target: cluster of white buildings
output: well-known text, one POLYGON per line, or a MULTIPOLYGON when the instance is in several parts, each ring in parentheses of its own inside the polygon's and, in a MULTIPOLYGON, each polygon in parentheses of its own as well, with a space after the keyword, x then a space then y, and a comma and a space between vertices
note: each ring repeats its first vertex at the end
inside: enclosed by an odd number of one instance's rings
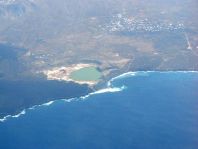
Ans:
POLYGON ((182 29, 183 31, 184 27, 184 24, 180 22, 172 22, 155 20, 151 20, 147 18, 141 19, 142 18, 129 17, 125 15, 119 14, 115 15, 117 16, 113 16, 113 18, 110 23, 106 25, 103 29, 104 29, 111 32, 123 32, 121 31, 128 32, 151 32, 166 31, 170 31, 182 29))

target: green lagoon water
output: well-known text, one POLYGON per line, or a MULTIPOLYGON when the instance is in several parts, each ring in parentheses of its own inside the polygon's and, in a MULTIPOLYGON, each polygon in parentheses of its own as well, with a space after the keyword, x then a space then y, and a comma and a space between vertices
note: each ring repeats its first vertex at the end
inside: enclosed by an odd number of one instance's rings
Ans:
POLYGON ((98 81, 101 77, 101 72, 98 71, 96 67, 86 67, 81 69, 80 69, 71 73, 70 77, 72 80, 79 81, 98 81))

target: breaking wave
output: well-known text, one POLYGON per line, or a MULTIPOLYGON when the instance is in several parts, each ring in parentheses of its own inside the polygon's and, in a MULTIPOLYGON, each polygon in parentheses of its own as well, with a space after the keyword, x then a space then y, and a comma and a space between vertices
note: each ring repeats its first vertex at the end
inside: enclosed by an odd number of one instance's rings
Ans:
POLYGON ((15 115, 8 115, 1 119, 0 118, 0 122, 4 122, 9 119, 12 118, 17 118, 21 116, 26 114, 26 111, 30 110, 34 110, 39 107, 42 107, 49 106, 56 102, 57 101, 71 102, 73 101, 84 100, 93 95, 106 93, 110 93, 119 92, 127 88, 125 86, 119 87, 112 87, 108 86, 107 88, 101 89, 94 92, 88 94, 84 96, 82 96, 79 98, 62 99, 61 99, 54 101, 54 100, 40 105, 36 105, 29 108, 25 109, 19 113, 15 115))
MULTIPOLYGON (((10 118, 17 118, 21 116, 26 114, 26 111, 30 110, 34 110, 39 107, 42 107, 49 106, 56 102, 56 101, 52 100, 54 101, 50 101, 46 103, 40 105, 36 105, 29 108, 23 110, 19 113, 15 115, 8 115, 4 117, 1 119, 0 118, 0 122, 3 122, 9 119, 10 118)), ((69 102, 72 100, 70 99, 59 99, 61 100, 65 100, 63 101, 69 102)), ((60 100, 56 100, 58 101, 60 100)))
POLYGON ((56 102, 57 101, 71 102, 74 101, 85 100, 91 96, 99 94, 109 93, 120 92, 126 89, 127 87, 123 85, 124 86, 118 87, 114 87, 112 83, 113 82, 116 80, 130 77, 139 76, 148 76, 153 73, 186 73, 198 73, 198 71, 138 71, 134 72, 130 72, 124 73, 120 75, 113 78, 107 82, 107 87, 88 94, 79 98, 61 99, 54 101, 54 100, 40 105, 36 105, 30 108, 28 108, 23 110, 19 113, 15 115, 8 115, 1 119, 0 118, 0 122, 3 122, 9 119, 10 118, 17 118, 23 115, 25 115, 27 110, 33 110, 37 108, 38 107, 42 107, 49 106, 56 102))
POLYGON ((1 119, 0 118, 0 122, 4 122, 5 121, 9 118, 17 118, 21 116, 22 115, 26 114, 26 110, 24 108, 24 110, 17 114, 12 116, 13 115, 8 115, 1 119))
POLYGON ((107 93, 111 93, 123 91, 125 88, 126 90, 126 86, 121 86, 123 87, 109 87, 102 89, 99 90, 91 93, 85 96, 80 97, 80 99, 83 99, 84 100, 93 95, 107 93))
POLYGON ((108 87, 112 86, 112 82, 116 80, 126 78, 131 77, 135 76, 133 77, 140 76, 148 76, 153 73, 166 73, 164 74, 173 73, 198 73, 198 71, 136 71, 132 72, 127 72, 113 78, 109 81, 108 80, 107 85, 108 87))

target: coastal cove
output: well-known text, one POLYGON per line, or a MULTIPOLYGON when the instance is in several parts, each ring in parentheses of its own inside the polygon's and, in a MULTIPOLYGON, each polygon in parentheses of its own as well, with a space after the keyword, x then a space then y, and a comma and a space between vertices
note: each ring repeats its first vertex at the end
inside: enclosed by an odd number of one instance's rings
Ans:
POLYGON ((92 87, 96 85, 100 82, 103 75, 103 74, 95 64, 81 63, 77 63, 79 64, 75 64, 65 67, 67 66, 57 67, 39 72, 40 73, 45 75, 48 80, 54 80, 71 81, 80 84, 86 84, 92 87))
POLYGON ((83 81, 81 82, 85 81, 89 81, 98 82, 101 77, 101 72, 98 71, 97 68, 93 67, 87 67, 80 69, 71 73, 70 76, 71 79, 75 81, 83 81))
POLYGON ((0 149, 198 149, 198 20, 198 0, 82 0, 0 0, 0 135, 0 149))
MULTIPOLYGON (((45 93, 41 95, 43 95, 49 92, 45 92, 45 91, 54 90, 51 92, 52 94, 59 95, 56 93, 63 93, 63 95, 60 94, 58 97, 50 98, 45 98, 38 100, 32 102, 37 102, 37 104, 31 104, 31 99, 29 104, 25 107, 21 108, 20 106, 16 105, 17 108, 14 109, 14 111, 10 111, 6 113, 6 114, 2 112, 0 116, 0 122, 2 122, 8 118, 12 117, 15 118, 25 114, 25 111, 28 110, 34 109, 37 107, 44 106, 48 106, 52 104, 56 101, 60 101, 62 100, 68 102, 74 101, 78 101, 78 99, 83 100, 90 97, 91 96, 97 94, 101 94, 110 92, 118 92, 122 91, 127 88, 125 85, 123 85, 119 87, 114 87, 113 82, 117 80, 121 80, 125 78, 135 77, 142 76, 148 76, 152 74, 192 74, 198 77, 198 71, 136 71, 134 72, 130 72, 124 73, 113 78, 106 82, 106 85, 102 83, 97 89, 98 90, 94 91, 85 84, 81 85, 73 82, 70 82, 66 83, 65 81, 45 80, 36 81, 31 80, 30 82, 26 81, 23 82, 20 86, 19 91, 24 92, 21 90, 25 89, 24 94, 30 89, 34 88, 35 82, 39 87, 34 91, 38 91, 41 86, 39 85, 43 84, 42 88, 39 92, 41 93, 45 93), (69 95, 70 91, 68 90, 72 90, 73 88, 75 93, 75 91, 80 91, 81 92, 77 95, 69 95), (62 92, 61 88, 62 90, 66 89, 68 92, 62 92), (64 96, 64 94, 65 93, 68 95, 64 96), (85 91, 82 94, 81 91, 85 91), (31 87, 30 86, 32 87, 28 89, 27 87, 31 87), (76 87, 79 87, 79 89, 77 88, 76 87), (76 90, 74 88, 78 89, 76 90)), ((12 84, 20 85, 16 83, 18 81, 11 81, 7 86, 11 84, 14 85, 12 84)), ((10 88, 11 89, 7 91, 11 91, 15 90, 10 88)), ((18 92, 20 96, 20 94, 22 93, 18 92)), ((3 80, 2 82, 6 83, 3 80)), ((13 98, 14 100, 14 96, 13 94, 13 98)), ((28 99, 30 99, 29 96, 28 99)), ((49 96, 51 95, 50 93, 49 96)))
POLYGON ((197 149, 198 133, 196 127, 198 123, 197 118, 198 76, 198 72, 185 72, 131 72, 123 74, 110 80, 105 88, 78 98, 66 99, 61 99, 56 101, 52 101, 45 104, 28 109, 20 115, 8 119, 0 124, 0 133, 5 135, 0 137, 4 143, 0 144, 0 148, 4 148, 8 146, 12 148, 16 146, 21 149, 26 149, 27 147, 40 149, 44 148, 55 149, 59 147, 76 148, 93 148, 97 149, 110 147, 110 149, 133 148, 145 149, 146 148, 151 149, 156 147, 161 149, 174 148, 187 149, 185 148, 197 149), (12 143, 9 142, 12 138, 12 143), (144 143, 141 142, 144 138, 144 143))

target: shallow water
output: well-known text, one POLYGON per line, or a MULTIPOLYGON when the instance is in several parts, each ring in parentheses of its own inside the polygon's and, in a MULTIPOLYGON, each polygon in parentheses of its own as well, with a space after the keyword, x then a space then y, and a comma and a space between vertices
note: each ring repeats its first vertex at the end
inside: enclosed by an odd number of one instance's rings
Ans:
POLYGON ((72 80, 79 81, 98 81, 101 77, 101 72, 100 72, 94 67, 86 67, 81 69, 80 69, 71 73, 70 77, 72 80))

